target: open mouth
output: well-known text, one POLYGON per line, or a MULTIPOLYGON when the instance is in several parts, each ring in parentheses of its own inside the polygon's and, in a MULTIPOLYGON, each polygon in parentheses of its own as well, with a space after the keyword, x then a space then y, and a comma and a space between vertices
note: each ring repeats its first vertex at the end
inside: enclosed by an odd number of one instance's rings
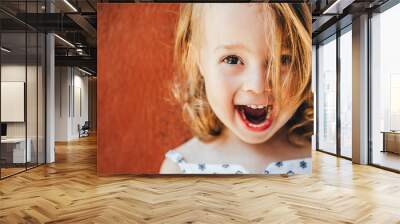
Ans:
POLYGON ((273 106, 271 105, 236 105, 235 107, 239 114, 241 119, 244 123, 247 128, 253 131, 263 131, 269 128, 272 122, 272 115, 271 117, 273 106))

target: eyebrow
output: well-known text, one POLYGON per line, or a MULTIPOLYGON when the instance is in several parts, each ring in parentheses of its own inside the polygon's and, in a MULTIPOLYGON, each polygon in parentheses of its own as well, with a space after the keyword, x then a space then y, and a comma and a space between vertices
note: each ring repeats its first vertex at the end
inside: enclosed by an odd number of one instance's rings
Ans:
POLYGON ((250 52, 250 48, 249 50, 244 44, 238 43, 236 44, 225 44, 217 46, 214 50, 215 51, 222 49, 227 50, 242 50, 250 52))

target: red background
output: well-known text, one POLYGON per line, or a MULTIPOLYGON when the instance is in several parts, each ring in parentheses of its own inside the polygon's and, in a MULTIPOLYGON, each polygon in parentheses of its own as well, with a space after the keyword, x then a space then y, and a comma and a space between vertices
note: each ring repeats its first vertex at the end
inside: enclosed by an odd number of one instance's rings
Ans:
POLYGON ((179 9, 179 4, 147 4, 98 4, 97 44, 98 48, 98 136, 97 169, 99 175, 106 175, 128 173, 136 174, 149 173, 158 173, 166 151, 180 145, 192 136, 183 122, 179 105, 166 101, 172 99, 169 86, 173 78, 174 72, 173 63, 173 53, 174 35, 179 9))

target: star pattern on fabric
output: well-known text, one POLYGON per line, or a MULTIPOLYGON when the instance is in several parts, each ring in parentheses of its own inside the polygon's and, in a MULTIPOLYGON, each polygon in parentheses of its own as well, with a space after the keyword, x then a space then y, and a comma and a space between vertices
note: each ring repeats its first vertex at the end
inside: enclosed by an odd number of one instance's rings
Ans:
POLYGON ((307 162, 306 162, 303 160, 302 162, 301 160, 299 166, 303 169, 307 168, 307 162))
POLYGON ((204 171, 206 169, 206 165, 203 163, 199 164, 198 163, 198 168, 202 171, 204 171))
POLYGON ((291 170, 290 170, 285 174, 290 175, 294 175, 295 173, 291 170))

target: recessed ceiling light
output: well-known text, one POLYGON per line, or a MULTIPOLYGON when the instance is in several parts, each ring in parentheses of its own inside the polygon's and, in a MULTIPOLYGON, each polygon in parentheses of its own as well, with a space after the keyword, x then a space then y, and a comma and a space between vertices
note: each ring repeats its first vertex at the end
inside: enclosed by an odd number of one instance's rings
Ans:
POLYGON ((56 34, 53 35, 68 45, 73 48, 75 48, 75 45, 74 45, 70 42, 60 36, 56 34))
POLYGON ((3 51, 7 53, 10 53, 12 51, 4 47, 1 47, 1 51, 3 51))
POLYGON ((93 74, 89 72, 78 67, 78 71, 79 70, 84 73, 88 75, 92 76, 93 74))
POLYGON ((63 0, 65 4, 66 3, 74 12, 78 12, 78 10, 69 2, 67 1, 69 0, 63 0))
POLYGON ((354 2, 356 0, 337 0, 327 8, 322 14, 342 14, 344 9, 354 2))

